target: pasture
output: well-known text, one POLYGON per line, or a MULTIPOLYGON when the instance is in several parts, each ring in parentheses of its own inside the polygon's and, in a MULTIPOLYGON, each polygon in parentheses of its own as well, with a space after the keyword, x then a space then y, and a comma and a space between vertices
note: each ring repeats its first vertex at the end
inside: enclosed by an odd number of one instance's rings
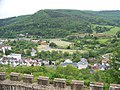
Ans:
POLYGON ((115 35, 119 30, 120 32, 120 27, 114 27, 109 31, 104 32, 104 34, 106 34, 115 35))

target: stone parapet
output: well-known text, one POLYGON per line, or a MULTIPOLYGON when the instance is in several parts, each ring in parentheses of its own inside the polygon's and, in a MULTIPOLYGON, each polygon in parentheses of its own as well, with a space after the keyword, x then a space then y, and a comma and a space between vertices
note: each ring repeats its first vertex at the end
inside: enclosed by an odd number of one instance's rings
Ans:
POLYGON ((110 84, 110 86, 109 90, 120 90, 120 84, 110 84))
POLYGON ((103 83, 95 82, 91 82, 90 85, 90 90, 103 90, 104 84, 103 83))
POLYGON ((10 80, 13 81, 20 81, 20 73, 11 72, 10 75, 10 80))
POLYGON ((67 87, 66 86, 66 79, 55 78, 53 82, 54 87, 63 88, 67 87))
POLYGON ((4 72, 0 72, 0 80, 2 81, 6 79, 6 73, 4 72))
POLYGON ((49 84, 49 77, 39 76, 38 79, 38 84, 40 85, 44 85, 48 86, 49 84))
MULTIPOLYGON (((34 77, 33 75, 25 74, 23 76, 21 81, 20 79, 20 75, 19 73, 15 73, 15 72, 10 73, 10 79, 6 79, 6 73, 4 72, 0 72, 0 90, 103 90, 104 85, 103 83, 93 82, 90 83, 90 89, 89 87, 85 88, 84 83, 84 81, 72 80, 71 85, 72 86, 68 85, 70 86, 66 86, 66 79, 56 78, 53 80, 53 84, 49 84, 49 77, 39 76, 37 82, 34 82, 34 77)), ((109 90, 120 90, 120 84, 110 84, 110 86, 109 90)))
POLYGON ((34 76, 33 75, 25 74, 23 76, 23 82, 28 83, 33 83, 34 79, 34 76))
POLYGON ((71 87, 72 90, 84 90, 84 81, 72 80, 71 87))

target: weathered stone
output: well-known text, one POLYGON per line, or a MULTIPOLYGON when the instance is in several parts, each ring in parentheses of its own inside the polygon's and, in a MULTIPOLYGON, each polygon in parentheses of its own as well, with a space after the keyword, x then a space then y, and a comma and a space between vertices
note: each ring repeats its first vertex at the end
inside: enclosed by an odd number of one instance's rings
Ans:
MULTIPOLYGON (((72 79, 71 88, 70 86, 66 86, 66 79, 55 78, 53 84, 54 85, 49 84, 49 77, 45 77, 41 76, 38 78, 38 84, 36 83, 32 83, 33 81, 33 77, 34 79, 33 75, 25 74, 24 74, 23 78, 23 82, 18 80, 20 80, 20 74, 18 73, 11 73, 10 75, 10 79, 12 80, 6 79, 6 73, 4 72, 0 72, 0 90, 84 90, 84 83, 83 81, 73 80, 72 79)), ((99 83, 95 82, 93 83, 91 83, 90 86, 90 90, 103 90, 104 83, 103 85, 103 83, 99 83)), ((110 84, 110 86, 109 90, 120 90, 120 84, 110 84)))
POLYGON ((71 87, 72 90, 84 90, 84 81, 72 80, 71 87))
POLYGON ((20 81, 20 73, 17 73, 11 72, 10 76, 10 80, 13 81, 20 81))
POLYGON ((0 72, 0 80, 2 81, 6 79, 6 73, 4 72, 0 72))
POLYGON ((25 86, 25 90, 32 90, 34 89, 30 86, 25 86))
POLYGON ((6 85, 6 90, 10 90, 10 86, 8 85, 6 85))
POLYGON ((44 87, 33 87, 33 90, 49 90, 44 87))
POLYGON ((33 75, 25 74, 24 74, 23 78, 23 82, 28 83, 33 83, 34 76, 33 75))
POLYGON ((20 86, 20 90, 25 90, 25 87, 24 86, 20 86))
POLYGON ((21 86, 20 85, 16 85, 16 90, 21 90, 21 86))
POLYGON ((53 83, 54 87, 63 88, 67 87, 66 86, 66 79, 55 78, 53 83))
POLYGON ((104 83, 103 85, 103 83, 93 82, 91 83, 90 84, 90 90, 103 90, 104 83))
POLYGON ((110 84, 110 89, 108 90, 120 90, 120 84, 110 84))
POLYGON ((11 85, 11 90, 15 90, 15 85, 11 85))
POLYGON ((0 90, 3 90, 4 88, 4 84, 0 84, 0 90))
POLYGON ((38 81, 39 86, 40 85, 44 85, 48 86, 49 84, 49 77, 39 76, 38 81))

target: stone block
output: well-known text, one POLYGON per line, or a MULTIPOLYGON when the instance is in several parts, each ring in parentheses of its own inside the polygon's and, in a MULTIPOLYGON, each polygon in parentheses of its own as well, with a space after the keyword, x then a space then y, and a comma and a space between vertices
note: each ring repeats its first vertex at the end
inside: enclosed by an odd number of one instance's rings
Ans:
POLYGON ((66 79, 55 78, 53 82, 54 87, 63 88, 67 87, 66 86, 66 79))
POLYGON ((90 84, 90 90, 103 90, 104 84, 102 83, 97 82, 93 82, 91 83, 90 84))
POLYGON ((0 72, 0 80, 2 81, 6 79, 6 73, 4 72, 0 72))
POLYGON ((20 81, 20 73, 11 72, 10 76, 10 80, 13 81, 20 81))
POLYGON ((120 84, 110 84, 110 86, 109 90, 120 90, 120 84))
POLYGON ((39 86, 40 85, 44 85, 48 86, 49 84, 49 77, 39 76, 38 81, 39 86))
POLYGON ((23 78, 23 82, 28 83, 33 83, 34 80, 34 76, 32 76, 34 75, 24 74, 23 78))
POLYGON ((71 87, 72 90, 84 90, 84 81, 72 80, 71 87))

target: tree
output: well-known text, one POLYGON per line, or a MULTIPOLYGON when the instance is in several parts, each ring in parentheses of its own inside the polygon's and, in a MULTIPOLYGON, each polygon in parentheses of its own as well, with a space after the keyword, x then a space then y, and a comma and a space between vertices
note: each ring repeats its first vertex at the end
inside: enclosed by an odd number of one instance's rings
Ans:
POLYGON ((10 50, 6 49, 5 50, 5 55, 8 55, 12 52, 10 50))
POLYGON ((58 46, 54 43, 52 41, 49 45, 50 47, 55 48, 58 46))
POLYGON ((113 58, 111 63, 111 67, 116 70, 119 70, 120 68, 120 48, 119 50, 120 46, 118 49, 118 46, 115 50, 114 55, 113 53, 113 58))
POLYGON ((67 49, 70 49, 72 47, 68 46, 67 45, 67 49))
POLYGON ((120 32, 119 30, 116 34, 117 37, 120 38, 120 32))
POLYGON ((31 56, 31 50, 27 49, 26 51, 26 55, 29 56, 31 56))
MULTIPOLYGON (((119 46, 115 48, 115 53, 114 51, 113 58, 111 64, 111 72, 110 73, 113 78, 115 83, 120 83, 120 48, 119 50, 120 46, 119 46)), ((120 45, 120 44, 119 43, 119 45, 120 45)))

